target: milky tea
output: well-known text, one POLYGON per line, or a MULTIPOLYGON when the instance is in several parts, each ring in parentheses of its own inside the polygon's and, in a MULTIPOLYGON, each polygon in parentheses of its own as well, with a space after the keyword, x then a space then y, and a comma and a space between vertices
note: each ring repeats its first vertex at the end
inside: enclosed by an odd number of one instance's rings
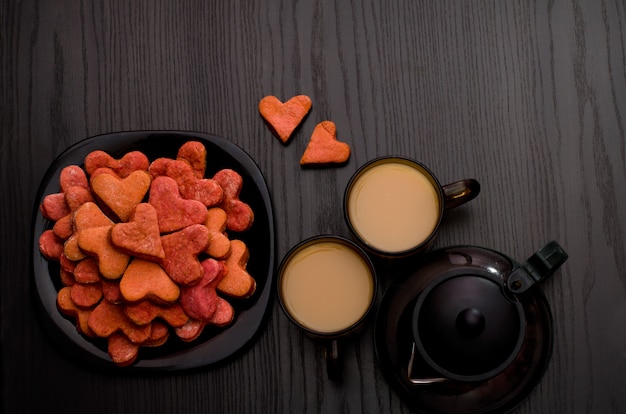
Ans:
POLYGON ((412 249, 426 240, 435 230, 439 222, 441 211, 438 189, 433 179, 416 167, 400 161, 380 163, 366 170, 356 178, 351 188, 347 202, 347 212, 350 223, 355 232, 366 245, 383 252, 396 253, 412 249))
POLYGON ((374 290, 374 277, 370 267, 363 257, 347 245, 332 241, 320 241, 306 246, 289 257, 281 273, 279 284, 280 297, 285 309, 292 318, 304 327, 317 333, 327 334, 336 333, 351 327, 362 319, 368 311, 373 300, 374 290))

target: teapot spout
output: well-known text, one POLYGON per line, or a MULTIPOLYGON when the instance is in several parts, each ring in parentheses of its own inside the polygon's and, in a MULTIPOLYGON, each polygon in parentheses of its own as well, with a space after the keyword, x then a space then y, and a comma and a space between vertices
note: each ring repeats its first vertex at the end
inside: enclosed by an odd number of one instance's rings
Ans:
POLYGON ((511 273, 506 282, 506 286, 509 291, 515 294, 522 293, 528 290, 532 286, 541 282, 555 272, 567 259, 568 255, 556 241, 551 241, 534 254, 525 262, 511 273))

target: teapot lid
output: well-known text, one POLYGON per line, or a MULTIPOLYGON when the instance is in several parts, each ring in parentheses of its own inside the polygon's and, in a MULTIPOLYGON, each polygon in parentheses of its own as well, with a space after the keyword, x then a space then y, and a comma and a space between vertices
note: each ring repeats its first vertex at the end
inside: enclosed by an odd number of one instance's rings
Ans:
POLYGON ((522 305, 514 298, 510 297, 504 288, 502 280, 497 276, 478 269, 455 269, 448 272, 430 283, 418 298, 413 313, 413 332, 416 345, 424 360, 434 369, 447 378, 464 381, 479 381, 492 377, 506 368, 516 357, 523 341, 525 330, 525 319, 522 305))

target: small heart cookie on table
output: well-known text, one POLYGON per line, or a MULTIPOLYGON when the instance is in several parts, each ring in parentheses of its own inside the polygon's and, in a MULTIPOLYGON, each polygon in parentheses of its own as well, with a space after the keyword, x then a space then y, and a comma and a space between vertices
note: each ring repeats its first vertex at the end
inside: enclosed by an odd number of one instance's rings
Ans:
POLYGON ((306 149, 301 158, 300 163, 303 166, 338 164, 344 163, 348 160, 350 153, 350 146, 346 143, 338 141, 336 135, 336 125, 331 121, 324 121, 316 125, 306 149))
POLYGON ((283 103, 276 96, 267 96, 261 99, 258 106, 259 111, 274 135, 284 144, 289 140, 295 130, 304 119, 310 110, 312 105, 311 99, 305 95, 299 95, 291 98, 287 101, 283 103))

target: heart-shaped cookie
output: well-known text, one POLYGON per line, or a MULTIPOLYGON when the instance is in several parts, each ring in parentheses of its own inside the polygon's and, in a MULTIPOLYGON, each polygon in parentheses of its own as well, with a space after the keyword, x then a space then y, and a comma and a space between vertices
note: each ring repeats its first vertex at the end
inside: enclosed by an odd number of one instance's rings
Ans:
POLYGON ((165 321, 174 328, 182 326, 189 320, 189 316, 184 311, 181 305, 177 302, 164 306, 156 304, 148 299, 137 303, 128 303, 125 307, 125 313, 136 325, 145 325, 151 323, 157 318, 159 318, 165 321))
POLYGON ((188 200, 181 197, 177 183, 174 179, 166 176, 159 176, 153 180, 150 190, 149 202, 156 210, 159 228, 160 233, 168 233, 177 231, 194 224, 201 224, 205 222, 207 215, 207 208, 202 202, 195 200, 188 200))
POLYGON ((206 247, 210 240, 210 233, 206 226, 199 224, 194 224, 179 231, 162 236, 161 241, 165 253, 165 257, 160 263, 171 279, 180 285, 190 286, 198 282, 203 276, 204 272, 198 256, 206 247))
POLYGON ((123 178, 126 177, 134 171, 139 170, 147 170, 149 165, 149 161, 146 155, 139 151, 132 151, 126 154, 120 159, 115 159, 107 153, 100 150, 90 152, 85 158, 84 163, 85 170, 91 176, 98 168, 110 168, 118 175, 123 178))
POLYGON ((114 247, 110 241, 110 234, 111 226, 103 226, 101 227, 92 227, 81 230, 78 234, 78 246, 80 250, 90 255, 97 257, 100 274, 107 279, 119 279, 123 274, 131 258, 114 247))
POLYGON ((204 224, 208 228, 210 235, 210 241, 205 250, 208 255, 214 258, 219 259, 225 258, 230 252, 230 241, 226 233, 227 213, 221 208, 216 207, 208 210, 207 213, 207 219, 204 224))
POLYGON ((247 230, 252 226, 254 219, 254 213, 251 207, 246 203, 240 200, 239 197, 243 184, 243 179, 241 175, 232 169, 222 169, 215 174, 213 178, 223 189, 223 199, 220 206, 226 212, 227 216, 226 226, 228 230, 240 232, 247 230))
POLYGON ((311 99, 305 95, 299 95, 293 97, 284 103, 274 96, 267 96, 261 99, 258 106, 259 111, 266 122, 272 133, 284 143, 288 141, 295 129, 299 126, 310 110, 312 105, 311 99))
POLYGON ((179 302, 187 315, 194 319, 202 321, 207 321, 212 318, 217 308, 218 298, 216 291, 216 285, 224 278, 225 267, 224 263, 211 258, 201 261, 204 273, 199 282, 192 286, 182 288, 179 302))
POLYGON ((316 125, 306 149, 301 158, 300 165, 311 165, 316 164, 320 165, 329 164, 339 164, 347 161, 350 154, 350 146, 346 143, 338 141, 336 135, 336 125, 331 121, 324 121, 316 125))
POLYGON ((78 261, 85 258, 85 253, 78 244, 78 236, 82 230, 94 227, 109 227, 113 225, 113 223, 94 202, 87 202, 82 205, 74 212, 72 221, 73 223, 74 231, 72 235, 65 243, 63 249, 64 254, 69 260, 78 261))
POLYGON ((116 175, 107 173, 103 173, 92 176, 91 181, 91 187, 94 194, 122 221, 128 221, 135 208, 143 199, 150 187, 151 177, 146 171, 139 170, 131 173, 126 178, 121 178, 116 175))
MULTIPOLYGON (((166 176, 172 178, 176 183, 181 196, 185 199, 201 201, 205 206, 210 206, 217 205, 222 200, 223 192, 219 184, 212 179, 198 178, 197 172, 189 161, 165 158, 158 158, 151 163, 149 169, 151 176, 155 179, 161 176, 166 176)), ((200 168, 196 164, 196 168, 200 168)))
POLYGON ((130 302, 135 302, 148 299, 161 303, 172 303, 180 296, 180 289, 172 280, 159 264, 141 259, 134 259, 128 266, 124 273, 120 282, 120 288, 123 298, 130 302))
POLYGON ((207 153, 206 148, 201 142, 195 141, 188 141, 179 148, 176 159, 189 163, 197 179, 203 179, 205 174, 207 153))
POLYGON ((88 320, 88 325, 95 335, 99 337, 106 338, 117 332, 123 332, 130 341, 136 344, 142 343, 150 337, 151 331, 151 325, 137 326, 131 320, 127 318, 123 310, 123 306, 112 304, 105 300, 103 300, 96 306, 90 314, 88 320))
POLYGON ((218 283, 217 290, 231 297, 246 298, 252 295, 256 289, 256 281, 247 271, 247 264, 249 257, 249 252, 245 243, 240 240, 231 240, 231 253, 225 261, 226 273, 222 280, 218 283))
POLYGON ((77 329, 82 333, 89 337, 94 337, 95 335, 89 327, 88 324, 88 319, 92 309, 87 309, 81 308, 74 303, 71 298, 72 287, 62 287, 57 294, 57 306, 62 313, 68 316, 75 317, 77 329))
POLYGON ((137 206, 133 215, 127 223, 119 223, 114 225, 111 231, 111 242, 122 251, 130 255, 153 261, 161 259, 165 256, 161 243, 156 209, 150 203, 140 203, 137 206))

